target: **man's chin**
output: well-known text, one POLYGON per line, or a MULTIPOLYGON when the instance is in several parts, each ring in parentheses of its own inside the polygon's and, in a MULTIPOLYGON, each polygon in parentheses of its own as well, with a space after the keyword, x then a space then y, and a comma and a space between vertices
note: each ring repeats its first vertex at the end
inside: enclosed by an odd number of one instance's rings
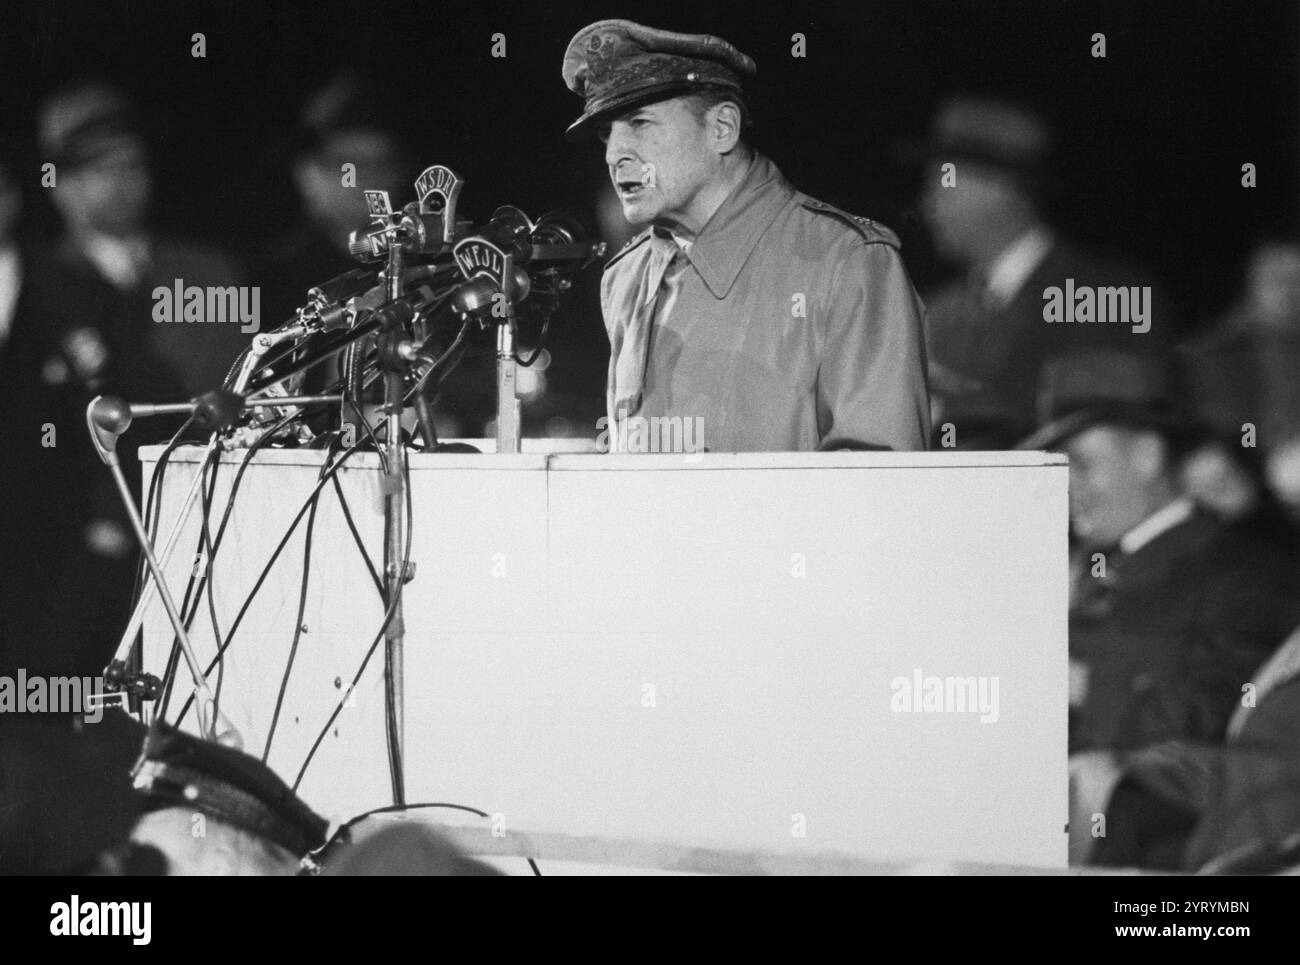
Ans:
POLYGON ((625 219, 631 224, 639 226, 650 223, 658 212, 658 207, 650 203, 648 199, 636 198, 627 199, 619 198, 625 219))

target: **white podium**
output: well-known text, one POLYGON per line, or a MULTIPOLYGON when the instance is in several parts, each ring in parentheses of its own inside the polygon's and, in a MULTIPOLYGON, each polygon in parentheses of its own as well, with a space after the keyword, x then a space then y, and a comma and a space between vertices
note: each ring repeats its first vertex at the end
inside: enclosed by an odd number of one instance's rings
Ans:
MULTIPOLYGON (((1064 456, 1037 453, 835 453, 804 454, 586 455, 412 455, 415 579, 405 588, 405 721, 407 801, 456 803, 483 811, 484 852, 531 841, 541 857, 694 868, 691 855, 729 856, 727 868, 854 869, 854 862, 969 862, 1062 869, 1066 865, 1067 469, 1064 456)), ((316 517, 304 626, 291 672, 284 680, 302 582, 304 521, 272 569, 225 655, 220 707, 260 758, 282 681, 286 696, 267 762, 290 784, 379 631, 383 608, 330 485, 324 488, 316 517)), ((258 454, 241 486, 211 584, 217 624, 223 635, 319 476, 322 452, 272 451, 258 454)), ((391 803, 385 740, 381 644, 305 773, 298 793, 321 813, 337 821, 391 803)), ((342 488, 377 567, 382 553, 381 479, 375 454, 358 454, 338 473, 342 488)), ((195 476, 202 449, 175 452, 162 487, 164 533, 195 476)), ((196 511, 166 572, 178 599, 194 565, 199 529, 196 511)), ((172 636, 160 606, 146 618, 145 667, 160 674, 172 636)), ((243 453, 223 455, 212 520, 216 527, 243 453)), ((193 624, 194 645, 205 662, 216 650, 206 597, 193 624)), ((183 667, 168 720, 190 691, 183 667)), ((146 480, 161 449, 142 450, 146 480)))

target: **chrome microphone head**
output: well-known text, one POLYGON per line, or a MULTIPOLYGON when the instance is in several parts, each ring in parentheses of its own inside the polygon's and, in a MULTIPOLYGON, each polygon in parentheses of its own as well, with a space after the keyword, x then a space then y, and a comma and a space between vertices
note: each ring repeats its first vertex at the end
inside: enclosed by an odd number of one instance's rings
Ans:
POLYGON ((478 275, 467 280, 458 287, 451 300, 451 304, 454 310, 463 315, 479 316, 490 311, 494 297, 500 292, 499 286, 487 275, 478 275))
POLYGON ((370 232, 360 231, 353 231, 349 234, 348 247, 349 254, 356 260, 363 262, 374 262, 383 260, 386 256, 388 245, 388 240, 384 230, 370 232))
POLYGON ((116 443, 121 434, 128 430, 133 420, 130 405, 120 398, 114 397, 98 396, 87 405, 86 418, 92 441, 102 461, 111 465, 116 459, 116 443))
POLYGON ((603 242, 590 242, 591 234, 584 219, 577 212, 567 209, 561 209, 546 213, 537 222, 531 236, 533 268, 555 275, 565 274, 583 269, 595 259, 605 253, 606 247, 603 242))
MULTIPOLYGON (((487 273, 471 277, 461 284, 451 298, 451 307, 460 314, 483 318, 491 315, 494 306, 500 303, 501 288, 487 273)), ((532 286, 531 277, 523 268, 516 266, 513 272, 513 280, 505 299, 512 304, 517 304, 525 300, 531 292, 532 286)))

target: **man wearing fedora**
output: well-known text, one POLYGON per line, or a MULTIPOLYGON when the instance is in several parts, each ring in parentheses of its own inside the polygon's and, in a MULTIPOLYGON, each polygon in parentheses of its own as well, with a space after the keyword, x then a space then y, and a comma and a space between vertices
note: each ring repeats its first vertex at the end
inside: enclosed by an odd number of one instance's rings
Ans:
POLYGON ((646 227, 606 265, 602 286, 602 308, 612 347, 606 401, 614 449, 630 427, 658 420, 690 420, 702 430, 703 448, 716 451, 801 451, 832 448, 924 449, 929 431, 922 308, 899 255, 897 236, 874 222, 847 214, 794 190, 773 162, 745 143, 750 118, 743 82, 757 70, 753 60, 719 37, 670 33, 619 19, 590 24, 575 35, 565 53, 563 74, 568 87, 584 99, 584 114, 568 129, 570 139, 594 133, 604 141, 607 168, 628 221, 646 227))
MULTIPOLYGON (((46 420, 57 429, 58 477, 48 484, 61 509, 41 534, 39 551, 52 564, 50 577, 39 586, 26 579, 32 599, 56 602, 30 605, 45 612, 49 629, 38 631, 47 660, 68 660, 68 672, 97 673, 111 654, 117 619, 124 619, 136 571, 136 548, 117 492, 93 450, 85 426, 85 405, 95 394, 114 394, 138 402, 173 402, 218 386, 248 338, 237 325, 168 325, 154 322, 155 287, 237 285, 243 280, 236 264, 215 248, 158 231, 152 219, 155 182, 144 119, 127 94, 108 82, 84 79, 50 92, 37 111, 36 130, 40 162, 53 165, 47 196, 62 222, 62 230, 44 257, 32 261, 24 281, 30 311, 23 320, 40 352, 34 366, 43 390, 58 402, 44 416, 33 412, 23 430, 33 441, 46 420), (56 605, 70 599, 79 601, 76 607, 56 605)), ((118 449, 131 477, 137 434, 131 434, 118 449)), ((32 468, 51 467, 47 456, 30 461, 32 468)))
POLYGON ((1050 132, 1041 117, 1023 104, 995 97, 963 95, 947 99, 937 111, 928 140, 919 153, 926 160, 920 208, 938 252, 960 268, 957 280, 926 294, 930 385, 935 400, 934 425, 953 424, 958 448, 1005 448, 1041 421, 1042 376, 1046 363, 1092 347, 1156 358, 1168 358, 1171 324, 1166 298, 1142 273, 1091 253, 1062 237, 1048 222, 1047 204, 1052 148, 1050 132), (1099 305, 1102 290, 1140 295, 1146 317, 1139 325, 1116 320, 1048 322, 1044 296, 1052 291, 1097 293, 1099 305))
POLYGON ((1192 501, 1179 483, 1179 459, 1200 440, 1195 425, 1170 402, 1170 384, 1160 363, 1113 350, 1094 350, 1049 365, 1046 382, 1053 418, 1019 445, 1025 449, 1060 449, 1070 456, 1070 519, 1077 560, 1069 616, 1071 678, 1070 741, 1073 808, 1070 835, 1075 859, 1134 853, 1135 842, 1147 841, 1137 852, 1160 861, 1148 840, 1190 831, 1190 816, 1154 803, 1119 817, 1110 800, 1128 756, 1169 740, 1219 743, 1257 669, 1300 622, 1296 561, 1272 546, 1255 541, 1192 501), (1096 813, 1108 815, 1105 838, 1092 836, 1096 813))

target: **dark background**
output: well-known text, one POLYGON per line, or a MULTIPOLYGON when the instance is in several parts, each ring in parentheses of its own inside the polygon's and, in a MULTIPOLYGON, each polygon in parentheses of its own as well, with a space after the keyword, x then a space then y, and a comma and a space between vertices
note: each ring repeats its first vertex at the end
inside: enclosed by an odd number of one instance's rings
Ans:
POLYGON ((1061 147, 1052 188, 1054 221, 1071 233, 1154 269, 1169 287, 1189 326, 1222 309, 1238 287, 1244 257, 1255 239, 1297 234, 1300 7, 1292 2, 1044 2, 1040 0, 879 0, 869 3, 684 3, 566 2, 554 5, 476 2, 137 2, 7 4, 0 14, 0 98, 6 134, 27 133, 40 95, 59 82, 89 73, 117 78, 139 97, 154 129, 161 221, 245 253, 288 225, 295 208, 285 166, 287 141, 303 97, 344 66, 380 76, 391 101, 376 108, 399 114, 423 164, 448 163, 468 179, 461 210, 480 218, 501 202, 517 204, 533 215, 560 205, 587 205, 603 170, 598 147, 567 145, 560 135, 580 107, 559 76, 564 47, 575 31, 590 21, 621 16, 672 30, 718 33, 758 61, 755 142, 806 192, 887 223, 903 235, 905 256, 920 288, 941 274, 912 208, 919 171, 899 156, 898 141, 923 136, 938 98, 953 90, 1009 91, 1038 105, 1055 124, 1061 147), (1240 167, 1246 160, 1257 164, 1259 188, 1242 189, 1240 167), (207 59, 191 58, 191 36, 197 30, 207 35, 207 59), (1091 35, 1106 33, 1107 58, 1090 57, 1091 35), (791 58, 791 34, 807 35, 807 58, 791 58), (506 34, 508 57, 491 58, 491 36, 506 34))
MULTIPOLYGON (((564 143, 561 133, 581 107, 560 80, 561 57, 572 34, 591 21, 619 16, 674 30, 720 34, 757 59, 760 75, 750 100, 758 121, 754 141, 806 192, 897 228, 909 268, 922 291, 943 274, 912 208, 922 171, 900 157, 899 142, 923 137, 939 98, 953 91, 1009 92, 1044 110, 1060 138, 1050 214, 1064 231, 1157 271, 1189 328, 1222 311, 1239 287, 1243 261, 1258 239, 1300 235, 1300 68, 1300 7, 1292 0, 861 0, 849 4, 563 2, 558 5, 424 0, 326 0, 293 4, 268 0, 92 0, 0 1, 0 138, 29 138, 37 105, 47 90, 78 77, 101 74, 124 83, 141 102, 155 149, 159 218, 170 229, 207 238, 249 259, 297 218, 286 160, 303 98, 345 67, 377 76, 388 96, 375 110, 397 115, 423 164, 448 163, 468 179, 461 210, 479 219, 506 202, 535 215, 559 205, 588 206, 604 173, 599 147, 564 143), (1242 189, 1240 167, 1257 164, 1259 188, 1242 189), (807 58, 790 57, 791 34, 807 35, 807 58), (191 58, 191 34, 206 34, 207 58, 191 58), (1108 38, 1104 61, 1089 56, 1095 31, 1108 38), (495 33, 506 35, 508 57, 490 56, 495 33)), ((46 620, 40 603, 29 608, 59 632, 30 638, 42 651, 70 654, 83 624, 101 659, 108 609, 88 604, 102 588, 79 578, 72 549, 47 553, 61 575, 43 601, 72 586, 46 620)), ((567 380, 590 394, 580 428, 593 427, 603 405, 603 339, 593 271, 578 286, 560 319, 556 354, 585 357, 591 364, 567 380)), ((39 814, 50 827, 83 830, 112 815, 102 784, 85 770, 93 795, 49 779, 52 804, 39 814), (94 801, 93 818, 68 819, 68 807, 94 801)), ((59 502, 82 485, 81 467, 23 484, 48 489, 56 512, 33 511, 27 497, 6 500, 39 527, 57 517, 77 540, 82 517, 59 502)), ((69 734, 57 748, 21 743, 30 773, 76 774, 69 734)), ((13 599, 38 582, 22 539, 0 542, 17 575, 0 574, 13 599)), ((36 231, 54 228, 39 185, 40 156, 32 155, 28 182, 36 231)), ((113 753, 135 753, 129 740, 113 753)), ((104 768, 117 758, 94 756, 104 768)))

